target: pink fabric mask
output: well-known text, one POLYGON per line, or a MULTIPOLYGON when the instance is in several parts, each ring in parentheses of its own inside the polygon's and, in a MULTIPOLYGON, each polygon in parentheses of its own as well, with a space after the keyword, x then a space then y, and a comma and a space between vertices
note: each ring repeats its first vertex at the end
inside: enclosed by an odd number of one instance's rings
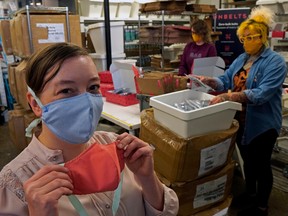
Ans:
POLYGON ((75 158, 67 162, 64 166, 70 170, 69 175, 72 180, 74 188, 72 193, 80 195, 108 191, 112 191, 116 189, 119 183, 121 178, 120 174, 124 167, 124 161, 123 150, 118 149, 115 142, 113 143, 104 145, 100 144, 94 144, 75 158))

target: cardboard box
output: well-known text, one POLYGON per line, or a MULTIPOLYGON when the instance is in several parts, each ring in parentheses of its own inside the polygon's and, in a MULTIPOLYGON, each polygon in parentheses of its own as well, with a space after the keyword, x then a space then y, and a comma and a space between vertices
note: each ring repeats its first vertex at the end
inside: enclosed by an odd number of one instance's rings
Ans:
POLYGON ((1 21, 0 22, 0 32, 2 40, 2 46, 4 51, 6 55, 12 55, 13 53, 11 40, 10 25, 10 21, 8 20, 3 20, 1 21))
POLYGON ((15 73, 15 69, 18 65, 18 63, 13 63, 8 65, 8 80, 11 93, 14 98, 17 102, 19 101, 17 88, 16 81, 15 73))
POLYGON ((15 23, 15 19, 11 19, 10 22, 10 31, 11 39, 12 47, 12 51, 14 55, 17 55, 19 51, 18 52, 17 40, 16 36, 15 23))
POLYGON ((223 201, 231 194, 231 189, 233 181, 234 170, 235 166, 235 162, 231 161, 221 170, 203 178, 194 181, 182 183, 176 183, 172 184, 160 175, 158 175, 161 181, 166 185, 173 189, 176 193, 178 197, 179 201, 179 209, 178 216, 188 216, 192 215, 197 212, 210 209, 214 205, 223 201))
MULTIPOLYGON (((33 40, 32 41, 34 52, 38 50, 54 43, 64 42, 68 42, 67 36, 66 19, 66 15, 62 14, 30 14, 30 19, 32 35, 33 40)), ((15 54, 21 57, 28 57, 33 53, 30 49, 29 35, 28 31, 27 20, 27 14, 19 14, 13 19, 15 23, 15 28, 12 28, 12 31, 16 31, 12 34, 16 35, 17 49, 15 54)), ((80 25, 80 19, 78 15, 69 15, 70 30, 71 42, 80 46, 82 46, 81 34, 80 25)))
POLYGON ((27 85, 25 79, 25 72, 26 62, 24 59, 15 69, 15 76, 17 92, 18 97, 17 95, 18 100, 17 102, 26 110, 30 110, 30 107, 26 97, 26 94, 28 90, 27 85))
POLYGON ((10 137, 15 147, 19 152, 23 150, 27 145, 26 143, 25 132, 24 116, 27 111, 19 106, 20 105, 14 105, 15 110, 11 110, 8 112, 9 118, 8 122, 9 132, 10 137))
POLYGON ((239 127, 238 123, 235 119, 230 128, 225 130, 204 134, 201 136, 196 136, 186 139, 182 138, 168 129, 160 125, 154 118, 153 113, 153 109, 146 109, 141 112, 140 138, 146 142, 153 144, 156 149, 154 152, 154 165, 155 171, 164 177, 172 183, 177 182, 182 182, 191 181, 210 174, 224 166, 231 160, 235 145, 236 133, 239 127))
POLYGON ((158 95, 159 95, 171 92, 176 91, 182 90, 187 88, 187 79, 188 78, 184 77, 177 76, 170 72, 162 72, 155 71, 147 73, 146 74, 145 72, 143 77, 136 77, 135 80, 137 84, 139 94, 158 95))

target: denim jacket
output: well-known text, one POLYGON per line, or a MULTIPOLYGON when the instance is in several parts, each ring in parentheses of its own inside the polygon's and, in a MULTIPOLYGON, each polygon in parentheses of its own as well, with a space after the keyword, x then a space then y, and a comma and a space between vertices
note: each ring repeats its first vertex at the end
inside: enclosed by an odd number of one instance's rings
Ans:
MULTIPOLYGON (((285 60, 277 53, 268 48, 266 48, 258 58, 254 62, 250 69, 246 82, 246 90, 243 91, 246 95, 248 99, 244 132, 242 139, 242 144, 244 145, 248 144, 257 136, 270 129, 276 129, 279 135, 282 123, 282 85, 286 76, 287 68, 285 60)), ((243 66, 246 61, 249 57, 245 52, 235 59, 229 68, 225 72, 225 74, 218 77, 216 79, 218 83, 217 91, 224 91, 229 89, 233 89, 234 85, 233 79, 235 75, 243 66)))

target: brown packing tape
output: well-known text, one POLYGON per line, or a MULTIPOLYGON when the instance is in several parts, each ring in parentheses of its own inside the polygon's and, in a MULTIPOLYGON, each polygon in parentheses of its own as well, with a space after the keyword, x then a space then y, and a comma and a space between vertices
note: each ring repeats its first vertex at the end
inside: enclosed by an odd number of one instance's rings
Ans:
POLYGON ((18 52, 17 40, 16 36, 15 23, 15 19, 11 19, 13 20, 10 20, 10 32, 11 36, 12 50, 13 54, 16 55, 18 54, 18 52))
POLYGON ((231 160, 235 145, 236 133, 239 127, 238 122, 234 119, 230 129, 208 133, 204 135, 192 137, 185 139, 179 136, 175 133, 159 124, 154 118, 153 109, 145 109, 141 114, 140 138, 149 143, 155 145, 156 149, 154 152, 154 162, 155 171, 162 175, 171 182, 191 181, 193 180, 210 174, 224 166, 231 160), (231 142, 227 144, 229 147, 226 160, 224 164, 205 170, 200 177, 199 174, 201 159, 201 152, 204 148, 206 149, 222 143, 229 142, 231 137, 231 142))
MULTIPOLYGON (((231 194, 231 190, 233 181, 235 162, 231 161, 222 169, 218 172, 214 172, 214 173, 210 175, 194 181, 176 184, 167 185, 175 191, 178 197, 179 201, 179 209, 178 216, 189 216, 206 209, 210 209, 214 205, 223 201, 231 194), (200 188, 203 189, 201 192, 200 188)), ((158 174, 160 180, 165 183, 165 178, 158 174)))
POLYGON ((18 65, 17 63, 13 63, 8 65, 8 79, 10 90, 12 95, 16 101, 19 101, 18 97, 16 81, 15 73, 15 69, 18 65))

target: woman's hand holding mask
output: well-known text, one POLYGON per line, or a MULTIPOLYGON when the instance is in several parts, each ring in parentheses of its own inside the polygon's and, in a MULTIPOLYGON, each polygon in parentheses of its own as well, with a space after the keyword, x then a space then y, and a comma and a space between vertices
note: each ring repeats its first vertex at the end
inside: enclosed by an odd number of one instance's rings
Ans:
POLYGON ((154 175, 153 154, 153 150, 149 144, 145 142, 134 136, 127 133, 123 133, 117 137, 117 143, 118 141, 117 147, 121 149, 124 149, 124 156, 126 164, 128 167, 136 176, 141 177, 145 177, 149 176, 154 175))
POLYGON ((126 164, 128 167, 134 174, 140 185, 141 183, 143 196, 147 202, 155 208, 162 211, 164 204, 164 191, 163 186, 155 174, 154 171, 153 153, 154 149, 147 143, 143 141, 138 138, 127 133, 123 133, 117 137, 117 143, 118 148, 124 149, 124 156, 126 164))
POLYGON ((24 183, 25 196, 28 203, 29 213, 30 216, 36 216, 40 215, 43 216, 58 215, 58 211, 57 207, 58 205, 58 201, 62 195, 67 195, 72 194, 73 185, 68 173, 69 172, 67 168, 57 165, 48 165, 43 167, 29 179, 24 183))

